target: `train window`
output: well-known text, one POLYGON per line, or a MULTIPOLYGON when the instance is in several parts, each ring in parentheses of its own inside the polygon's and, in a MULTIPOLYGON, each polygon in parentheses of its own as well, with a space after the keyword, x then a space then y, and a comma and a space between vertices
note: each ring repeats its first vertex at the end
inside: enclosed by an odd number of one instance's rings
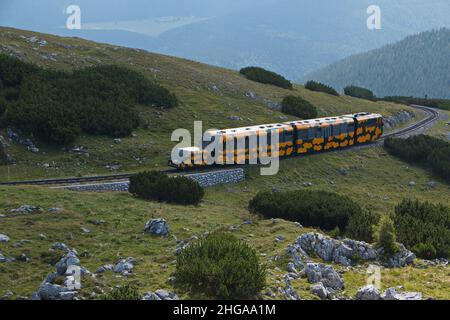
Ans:
POLYGON ((310 141, 311 140, 314 138, 314 130, 315 128, 313 127, 308 129, 308 133, 307 137, 310 141))
POLYGON ((316 127, 314 131, 315 131, 315 135, 314 133, 315 138, 321 138, 323 135, 322 128, 320 127, 316 127))
POLYGON ((328 127, 323 128, 323 134, 322 134, 324 138, 327 138, 331 136, 332 134, 332 128, 333 128, 332 126, 328 126, 328 127))

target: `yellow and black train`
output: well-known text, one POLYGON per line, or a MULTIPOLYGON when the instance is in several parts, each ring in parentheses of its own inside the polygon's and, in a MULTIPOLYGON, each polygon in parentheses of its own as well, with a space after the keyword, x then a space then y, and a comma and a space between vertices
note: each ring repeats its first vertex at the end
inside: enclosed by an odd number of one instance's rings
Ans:
MULTIPOLYGON (((383 118, 380 114, 368 113, 355 113, 341 116, 304 120, 220 130, 209 132, 212 141, 223 141, 223 152, 218 156, 223 158, 221 163, 232 164, 241 164, 250 163, 251 157, 259 157, 260 143, 261 137, 264 136, 267 156, 277 156, 273 151, 278 149, 278 156, 281 158, 348 148, 353 146, 375 142, 383 135, 383 118), (271 133, 274 129, 278 131, 278 148, 273 148, 271 141, 271 133), (256 144, 250 144, 252 137, 257 140, 257 147, 252 149, 248 146, 256 144), (238 143, 238 139, 243 139, 245 143, 238 143)), ((203 160, 203 154, 204 150, 197 147, 178 148, 176 151, 183 160, 176 164, 170 160, 168 164, 182 170, 207 165, 203 160)))

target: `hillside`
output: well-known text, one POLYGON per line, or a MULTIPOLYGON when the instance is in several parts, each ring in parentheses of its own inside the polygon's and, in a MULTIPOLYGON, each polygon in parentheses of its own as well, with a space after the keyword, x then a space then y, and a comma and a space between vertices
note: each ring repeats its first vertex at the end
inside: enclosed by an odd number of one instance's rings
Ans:
MULTIPOLYGON (((173 282, 175 251, 186 242, 216 230, 224 230, 233 234, 253 248, 268 269, 267 286, 262 293, 263 299, 288 299, 287 290, 294 290, 303 299, 319 299, 310 292, 312 284, 303 277, 286 282, 288 257, 285 250, 302 234, 318 230, 300 227, 296 224, 282 219, 266 219, 248 212, 249 201, 261 190, 321 190, 346 195, 363 208, 377 214, 392 213, 396 205, 404 198, 416 198, 421 201, 450 205, 450 187, 443 181, 425 169, 407 164, 389 155, 380 146, 289 159, 281 162, 279 175, 261 177, 258 168, 246 169, 246 180, 238 184, 207 188, 204 199, 198 206, 184 206, 140 200, 125 192, 76 192, 42 186, 0 187, 0 232, 11 239, 0 243, 0 252, 5 258, 14 257, 15 261, 0 263, 0 297, 28 300, 49 273, 55 270, 54 265, 63 252, 51 248, 61 242, 77 250, 81 265, 92 272, 107 264, 115 264, 120 259, 135 258, 135 265, 132 274, 124 275, 110 271, 83 279, 79 297, 93 300, 114 287, 130 283, 138 287, 140 292, 162 289, 177 293, 181 298, 199 298, 181 291, 173 282), (170 227, 170 236, 158 237, 142 232, 145 224, 151 218, 165 218, 170 227), (19 214, 12 210, 26 204, 41 207, 42 213, 19 214)), ((176 128, 191 128, 193 120, 204 120, 204 127, 231 127, 250 124, 277 122, 287 117, 272 107, 288 94, 300 95, 317 106, 321 115, 363 111, 379 112, 388 117, 412 108, 385 102, 371 102, 344 96, 338 97, 309 91, 296 84, 292 91, 250 82, 236 72, 177 58, 70 38, 64 38, 3 27, 0 31, 0 51, 48 68, 69 70, 73 68, 106 63, 130 67, 175 92, 181 103, 177 108, 155 111, 138 105, 141 117, 147 122, 118 144, 110 137, 82 135, 75 141, 74 146, 84 145, 89 155, 70 152, 38 142, 39 152, 31 154, 22 144, 12 144, 7 147, 17 161, 16 165, 0 166, 0 180, 24 178, 82 175, 110 172, 105 166, 118 165, 114 170, 127 172, 164 167, 172 145, 170 134, 176 128)), ((416 264, 401 268, 381 268, 382 275, 381 290, 402 285, 404 290, 421 292, 425 298, 449 299, 448 268, 443 264, 418 260, 416 264)), ((366 284, 368 263, 348 267, 332 264, 345 281, 344 298, 354 298, 358 289, 366 284)), ((432 133, 439 136, 447 128, 443 119, 432 133)), ((0 135, 7 136, 3 127, 0 135)), ((314 256, 313 261, 324 262, 314 256)), ((416 113, 416 120, 422 116, 416 113)))
MULTIPOLYGON (((174 143, 170 141, 171 132, 178 128, 192 128, 194 120, 202 120, 204 128, 226 128, 293 120, 276 109, 282 99, 289 94, 299 95, 317 106, 320 116, 343 114, 351 112, 368 111, 380 112, 387 117, 410 108, 405 106, 381 102, 375 103, 349 97, 335 97, 306 90, 301 86, 295 86, 294 91, 248 81, 237 72, 177 58, 150 53, 145 51, 95 43, 75 38, 65 38, 6 28, 0 30, 0 51, 47 68, 69 70, 99 64, 115 64, 128 67, 140 72, 150 80, 155 80, 175 93, 180 101, 180 106, 172 109, 152 109, 137 105, 142 122, 141 126, 134 131, 134 136, 123 138, 121 144, 115 144, 110 137, 82 135, 69 146, 69 151, 74 147, 83 146, 88 155, 72 152, 60 152, 62 150, 35 140, 41 152, 36 154, 27 151, 24 145, 12 144, 9 150, 16 162, 16 166, 0 167, 0 179, 86 175, 112 172, 127 172, 139 170, 144 168, 165 167, 174 143)), ((0 130, 0 135, 7 137, 5 130, 0 130)))
POLYGON ((339 89, 351 84, 365 87, 374 91, 377 96, 409 96, 437 98, 450 98, 450 63, 448 58, 450 51, 450 29, 441 29, 421 33, 407 38, 394 44, 361 54, 355 55, 305 76, 304 80, 313 79, 327 83, 339 89))

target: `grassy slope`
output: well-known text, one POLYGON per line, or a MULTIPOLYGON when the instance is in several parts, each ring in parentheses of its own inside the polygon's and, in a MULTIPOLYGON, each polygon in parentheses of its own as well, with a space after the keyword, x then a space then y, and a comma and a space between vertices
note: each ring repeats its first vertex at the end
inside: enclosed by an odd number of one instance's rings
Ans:
MULTIPOLYGON (((101 265, 117 261, 119 257, 133 256, 138 259, 134 277, 129 279, 139 284, 142 291, 161 288, 173 289, 167 279, 174 269, 172 253, 176 246, 175 238, 184 239, 216 229, 240 225, 245 219, 254 219, 253 225, 243 225, 233 232, 250 243, 261 255, 262 262, 267 263, 270 272, 269 287, 276 288, 286 270, 285 248, 302 233, 310 230, 297 228, 293 223, 280 220, 274 223, 252 217, 246 208, 249 200, 258 190, 271 189, 303 188, 303 182, 312 182, 314 189, 330 190, 351 196, 362 205, 382 213, 391 212, 398 201, 405 197, 416 197, 420 199, 449 204, 450 188, 425 170, 408 165, 389 156, 380 147, 340 153, 331 153, 282 161, 279 175, 272 177, 260 177, 257 169, 248 170, 246 181, 237 185, 223 186, 208 189, 204 200, 199 207, 183 207, 137 200, 125 193, 78 193, 34 187, 0 187, 0 213, 9 214, 9 210, 25 203, 41 206, 46 209, 57 206, 65 209, 63 213, 1 218, 0 233, 7 233, 12 238, 9 243, 0 245, 0 251, 7 256, 16 256, 25 251, 32 259, 28 263, 18 262, 0 265, 0 295, 9 288, 17 295, 30 295, 53 268, 43 261, 41 254, 47 252, 53 242, 61 241, 77 249, 80 254, 86 251, 90 253, 81 259, 82 264, 92 271, 101 265), (142 234, 144 224, 150 217, 165 217, 170 224, 172 236, 161 239, 142 234), (107 224, 100 226, 91 225, 88 220, 105 220, 107 224), (428 189, 425 184, 432 179, 438 182, 436 188, 428 189), (84 235, 79 229, 83 226, 92 230, 92 234, 84 235), (287 239, 280 243, 274 242, 276 235, 283 235, 287 239), (285 258, 275 262, 272 258, 278 254, 285 258), (416 187, 407 186, 410 180, 416 181, 416 187), (345 169, 349 172, 343 176, 340 169, 345 169), (47 235, 47 239, 41 239, 40 233, 47 235), (31 240, 15 246, 24 239, 31 240)), ((234 72, 179 59, 132 51, 113 50, 108 46, 89 43, 78 39, 64 39, 65 43, 82 43, 86 46, 104 48, 97 51, 93 49, 74 50, 74 54, 100 56, 106 62, 121 61, 125 64, 129 55, 135 66, 143 65, 161 70, 156 75, 158 80, 174 89, 184 103, 178 110, 164 112, 160 120, 152 111, 146 110, 146 115, 154 127, 149 130, 139 129, 137 138, 124 139, 123 144, 110 147, 111 139, 86 137, 80 138, 80 143, 89 146, 91 156, 86 166, 74 167, 74 155, 47 150, 47 155, 34 155, 14 149, 27 160, 12 171, 16 177, 39 176, 45 174, 30 164, 50 159, 69 162, 64 174, 98 172, 105 162, 119 160, 127 170, 139 169, 128 158, 132 152, 141 152, 149 157, 143 166, 163 165, 169 147, 168 137, 171 130, 179 126, 184 127, 195 119, 204 119, 210 126, 229 127, 241 122, 225 120, 228 115, 238 115, 245 119, 241 124, 278 121, 279 113, 268 109, 260 102, 255 102, 244 97, 246 91, 252 90, 259 96, 278 101, 287 91, 246 81, 234 72), (215 84, 221 88, 220 93, 209 89, 215 84), (146 144, 149 149, 139 148, 140 144, 146 144)), ((436 298, 449 298, 448 269, 438 268, 421 269, 409 268, 400 270, 383 270, 382 287, 402 285, 408 290, 416 290, 436 298)), ((309 92, 297 86, 296 91, 319 106, 322 112, 331 114, 365 110, 378 111, 388 115, 403 107, 390 104, 372 103, 346 97, 335 98, 322 94, 309 92)), ((346 295, 354 295, 357 288, 365 284, 365 268, 345 272, 346 295)), ((125 282, 113 273, 107 273, 97 281, 102 288, 125 282)), ((313 298, 309 292, 310 285, 303 279, 292 282, 303 298, 313 298)), ((12 31, 11 37, 24 49, 25 43, 17 38, 17 34, 28 34, 23 31, 12 31)), ((38 61, 32 50, 26 59, 38 61)), ((83 283, 89 288, 95 283, 83 283)))
POLYGON ((240 76, 238 72, 206 65, 182 59, 154 54, 146 52, 95 43, 75 38, 65 38, 6 28, 0 28, 1 52, 14 53, 26 61, 33 62, 48 68, 70 69, 74 66, 81 67, 97 63, 120 64, 140 71, 176 92, 183 105, 173 110, 163 111, 146 108, 141 108, 142 118, 149 124, 149 129, 141 128, 135 131, 137 137, 124 138, 121 145, 114 145, 111 138, 86 136, 81 137, 73 144, 87 147, 89 158, 71 153, 64 153, 59 149, 39 144, 42 152, 38 154, 27 152, 23 146, 12 146, 10 151, 18 162, 16 166, 0 167, 0 180, 30 178, 97 174, 109 172, 104 166, 118 163, 122 166, 120 171, 134 171, 144 168, 165 166, 169 157, 171 148, 174 144, 170 141, 171 132, 177 128, 192 128, 194 120, 202 120, 205 128, 224 128, 287 121, 280 112, 270 109, 266 106, 267 100, 279 103, 286 94, 298 94, 315 104, 319 109, 321 115, 337 115, 351 112, 368 111, 379 112, 387 116, 407 107, 383 102, 375 103, 349 97, 335 97, 306 90, 301 86, 296 86, 294 91, 286 90, 249 81, 240 76), (28 42, 20 36, 29 37, 34 35, 49 42, 41 47, 34 43, 28 42), (251 91, 257 95, 257 99, 246 98, 245 94, 251 91), (228 116, 239 116, 244 120, 238 121, 228 120, 228 116), (42 58, 56 52, 55 61, 42 58), (53 165, 47 170, 41 166, 46 163, 53 165), (73 48, 67 49, 67 44, 73 48))

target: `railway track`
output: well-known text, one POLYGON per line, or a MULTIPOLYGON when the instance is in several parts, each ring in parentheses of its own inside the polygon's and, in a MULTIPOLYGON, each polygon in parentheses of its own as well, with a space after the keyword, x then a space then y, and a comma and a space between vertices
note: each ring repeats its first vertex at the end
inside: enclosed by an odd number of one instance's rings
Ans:
MULTIPOLYGON (((0 186, 34 185, 65 185, 89 183, 111 182, 129 179, 134 173, 125 173, 123 174, 118 174, 98 176, 83 177, 46 179, 30 180, 6 182, 0 182, 0 186)), ((416 132, 434 123, 440 116, 439 112, 435 109, 428 107, 416 105, 412 105, 410 107, 424 111, 429 115, 420 121, 410 126, 385 134, 382 137, 377 143, 381 143, 386 139, 392 137, 402 137, 416 132)), ((222 169, 212 168, 210 169, 202 169, 190 171, 187 174, 198 173, 204 173, 210 171, 217 171, 222 169)), ((168 174, 173 174, 179 171, 175 169, 169 169, 162 171, 168 174)), ((239 166, 234 166, 235 168, 244 167, 244 165, 239 166)), ((229 170, 229 167, 225 168, 229 170)))

